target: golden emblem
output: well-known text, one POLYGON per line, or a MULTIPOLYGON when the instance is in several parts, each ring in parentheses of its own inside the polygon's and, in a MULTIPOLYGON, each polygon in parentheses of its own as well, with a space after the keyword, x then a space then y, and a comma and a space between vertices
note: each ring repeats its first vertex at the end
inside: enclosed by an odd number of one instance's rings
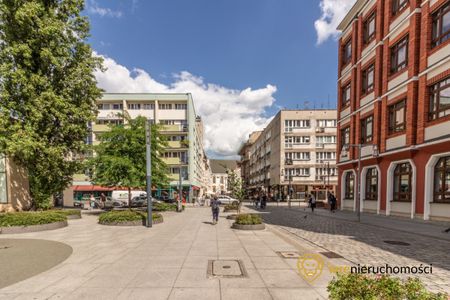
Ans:
POLYGON ((298 270, 300 274, 304 279, 310 283, 318 278, 322 273, 324 265, 324 261, 320 254, 305 254, 300 256, 297 263, 298 270))

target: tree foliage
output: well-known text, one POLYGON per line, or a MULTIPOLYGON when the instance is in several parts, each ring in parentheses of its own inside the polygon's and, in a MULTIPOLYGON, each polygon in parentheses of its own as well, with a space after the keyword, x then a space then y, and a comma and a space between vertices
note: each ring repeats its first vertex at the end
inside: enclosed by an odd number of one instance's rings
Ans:
POLYGON ((94 56, 91 47, 85 42, 89 33, 89 23, 87 18, 80 15, 84 5, 84 0, 0 0, 0 151, 11 157, 20 165, 27 169, 30 181, 30 190, 36 207, 48 207, 51 195, 64 189, 72 181, 72 175, 80 169, 81 163, 74 158, 75 154, 83 153, 88 132, 87 123, 95 118, 95 100, 101 96, 101 91, 97 86, 93 71, 101 67, 101 59, 94 56))
MULTIPOLYGON (((124 125, 115 125, 110 127, 110 131, 103 133, 100 137, 100 144, 94 147, 95 155, 88 161, 88 165, 92 170, 91 179, 94 184, 105 186, 120 186, 130 188, 142 188, 146 186, 146 147, 145 128, 146 118, 142 117, 134 119, 126 118, 128 124, 124 125)), ((151 125, 151 151, 152 185, 162 187, 168 185, 169 181, 167 174, 167 166, 161 158, 161 154, 167 146, 167 142, 164 136, 160 134, 159 130, 161 129, 159 125, 151 125)))
POLYGON ((234 171, 230 169, 227 169, 228 179, 228 188, 231 193, 231 196, 239 200, 239 201, 243 201, 245 197, 245 191, 241 177, 241 176, 234 171))

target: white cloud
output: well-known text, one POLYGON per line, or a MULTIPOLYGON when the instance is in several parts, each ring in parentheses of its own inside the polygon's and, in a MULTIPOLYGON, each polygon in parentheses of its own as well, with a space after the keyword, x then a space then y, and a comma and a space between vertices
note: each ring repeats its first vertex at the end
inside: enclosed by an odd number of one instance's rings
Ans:
POLYGON ((336 28, 339 24, 356 1, 357 0, 321 0, 320 6, 322 13, 320 19, 316 20, 314 25, 317 33, 317 44, 321 44, 331 37, 336 38, 339 33, 336 28))
POLYGON ((123 14, 121 11, 116 11, 109 8, 101 7, 99 5, 96 0, 87 0, 86 3, 86 8, 88 13, 91 14, 98 15, 102 17, 105 17, 121 18, 123 14))
POLYGON ((108 92, 123 92, 184 93, 188 92, 192 94, 197 115, 201 115, 205 128, 205 147, 209 154, 218 157, 235 157, 240 146, 247 139, 249 134, 253 131, 262 129, 271 118, 265 116, 266 109, 271 108, 275 100, 273 95, 278 89, 274 86, 269 84, 265 87, 258 89, 247 88, 242 90, 231 89, 220 85, 205 82, 205 79, 184 71, 174 75, 173 82, 169 85, 162 84, 154 79, 146 71, 139 69, 130 70, 105 56, 104 66, 108 69, 104 72, 97 71, 95 75, 101 88, 108 92))

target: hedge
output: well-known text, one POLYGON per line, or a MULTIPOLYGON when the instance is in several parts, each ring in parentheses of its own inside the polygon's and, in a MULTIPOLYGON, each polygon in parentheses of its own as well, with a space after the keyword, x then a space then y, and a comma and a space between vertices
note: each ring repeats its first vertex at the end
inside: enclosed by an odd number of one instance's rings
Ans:
POLYGON ((231 211, 237 211, 239 208, 239 204, 235 205, 237 204, 228 204, 224 206, 224 212, 231 211))
MULTIPOLYGON (((137 211, 133 210, 124 210, 122 211, 111 211, 100 214, 99 219, 99 224, 117 223, 126 222, 141 221, 145 222, 147 216, 146 212, 137 211)), ((162 214, 154 213, 152 215, 152 221, 160 220, 162 218, 162 214)))
POLYGON ((440 293, 435 294, 426 290, 422 282, 417 278, 409 278, 404 281, 396 277, 391 277, 386 275, 378 276, 372 276, 350 273, 339 274, 329 283, 327 289, 329 293, 329 299, 336 300, 347 300, 352 299, 369 300, 447 300, 447 295, 440 293))
POLYGON ((161 212, 168 211, 176 211, 177 209, 177 204, 171 203, 153 203, 152 210, 153 208, 153 211, 161 212))
POLYGON ((25 226, 37 225, 53 223, 66 221, 67 219, 66 215, 53 211, 35 211, 31 212, 24 212, 4 213, 0 214, 0 227, 25 226))
POLYGON ((260 215, 256 214, 239 214, 241 215, 237 215, 235 223, 241 225, 253 225, 262 224, 262 219, 260 215))
POLYGON ((65 215, 65 216, 74 215, 81 216, 81 210, 77 209, 60 209, 58 210, 51 210, 54 212, 65 215))

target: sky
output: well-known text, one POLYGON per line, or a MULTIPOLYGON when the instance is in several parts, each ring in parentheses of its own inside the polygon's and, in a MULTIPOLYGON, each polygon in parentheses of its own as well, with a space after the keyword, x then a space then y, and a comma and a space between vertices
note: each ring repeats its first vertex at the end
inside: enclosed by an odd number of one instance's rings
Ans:
POLYGON ((91 36, 89 41, 97 55, 104 57, 105 72, 96 71, 96 76, 100 87, 107 92, 192 92, 196 113, 202 117, 205 127, 205 147, 209 156, 215 158, 235 158, 237 151, 252 131, 262 129, 280 109, 336 107, 337 53, 337 38, 339 34, 335 28, 356 0, 86 0, 85 14, 89 17, 91 24, 91 36))

